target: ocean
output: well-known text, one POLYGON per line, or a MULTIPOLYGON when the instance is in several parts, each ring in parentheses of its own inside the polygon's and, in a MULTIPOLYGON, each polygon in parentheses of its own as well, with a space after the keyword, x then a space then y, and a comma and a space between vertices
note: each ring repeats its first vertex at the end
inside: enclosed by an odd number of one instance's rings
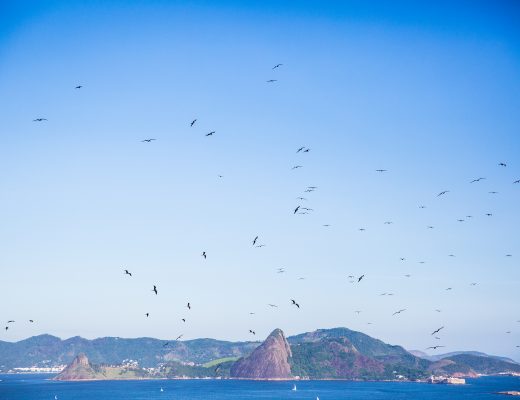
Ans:
POLYGON ((183 400, 194 399, 237 400, 274 399, 286 400, 314 400, 318 397, 322 400, 380 400, 419 399, 423 400, 492 399, 509 398, 494 394, 500 391, 520 390, 520 377, 485 377, 467 380, 467 385, 436 385, 421 383, 399 382, 361 382, 339 381, 268 381, 210 380, 103 381, 87 382, 58 382, 47 380, 53 375, 17 374, 15 375, 0 375, 0 400, 85 400, 164 400, 168 399, 183 400), (297 391, 291 390, 295 382, 297 391))

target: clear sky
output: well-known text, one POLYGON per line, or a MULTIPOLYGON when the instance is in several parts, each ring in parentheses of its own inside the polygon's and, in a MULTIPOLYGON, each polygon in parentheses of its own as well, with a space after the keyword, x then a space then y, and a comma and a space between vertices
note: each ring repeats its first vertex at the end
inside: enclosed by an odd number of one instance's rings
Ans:
POLYGON ((519 234, 520 174, 520 7, 514 2, 288 1, 1 1, 0 6, 0 319, 17 321, 0 339, 12 341, 43 333, 92 338, 102 336, 184 338, 211 337, 234 340, 250 340, 249 328, 261 339, 277 326, 289 334, 341 325, 414 350, 441 343, 444 351, 473 349, 520 358, 520 238, 519 234), (298 204, 313 209, 308 215, 292 214, 298 204), (432 338, 431 331, 445 325, 440 341, 432 338), (319 189, 298 200, 308 185, 319 189), (365 274, 363 281, 349 284, 349 277, 365 274), (290 304, 291 297, 301 303, 300 311, 290 304), (257 234, 261 248, 250 245, 257 234), (296 154, 301 145, 312 150, 296 154))

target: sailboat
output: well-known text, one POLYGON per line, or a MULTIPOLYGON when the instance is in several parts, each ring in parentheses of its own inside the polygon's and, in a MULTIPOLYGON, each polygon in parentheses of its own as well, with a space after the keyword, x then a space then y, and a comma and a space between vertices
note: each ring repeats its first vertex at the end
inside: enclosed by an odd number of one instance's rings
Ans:
POLYGON ((294 383, 293 386, 292 391, 296 391, 297 389, 296 385, 294 383))

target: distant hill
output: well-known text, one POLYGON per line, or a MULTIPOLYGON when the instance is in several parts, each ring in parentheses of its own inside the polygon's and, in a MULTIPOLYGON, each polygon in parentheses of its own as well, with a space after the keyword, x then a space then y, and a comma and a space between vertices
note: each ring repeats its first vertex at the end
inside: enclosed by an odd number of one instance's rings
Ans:
POLYGON ((422 351, 418 350, 410 350, 410 352, 418 357, 431 361, 438 361, 445 358, 449 358, 453 356, 464 354, 491 358, 506 362, 518 364, 517 362, 509 358, 494 355, 490 355, 482 352, 474 351, 460 351, 441 354, 435 355, 430 355, 422 351))
POLYGON ((444 358, 434 361, 424 360, 424 353, 412 354, 400 346, 391 345, 362 333, 345 328, 317 330, 286 338, 281 330, 277 329, 263 342, 230 342, 211 339, 200 339, 185 341, 168 341, 149 338, 127 339, 111 337, 89 340, 77 337, 64 340, 48 335, 37 336, 14 343, 0 342, 0 370, 4 372, 16 367, 69 365, 68 374, 73 379, 142 379, 185 377, 208 377, 260 379, 287 379, 293 377, 317 379, 409 379, 423 379, 432 374, 458 376, 476 376, 480 374, 520 373, 520 365, 507 359, 474 352, 458 352, 446 354, 444 358), (76 358, 81 352, 85 355, 76 358))
POLYGON ((471 354, 466 354, 456 354, 442 359, 431 364, 427 369, 436 374, 475 376, 480 374, 489 375, 503 373, 520 373, 520 365, 487 356, 482 356, 471 354))
POLYGON ((142 367, 153 367, 159 363, 175 361, 189 363, 201 364, 221 358, 237 358, 248 354, 258 346, 259 342, 230 342, 211 339, 200 339, 181 341, 146 338, 127 339, 114 337, 108 337, 90 340, 79 337, 73 337, 65 340, 49 335, 36 336, 14 343, 0 341, 0 372, 16 367, 49 366, 68 364, 80 353, 87 354, 90 361, 95 364, 118 364, 127 359, 137 360, 142 367))

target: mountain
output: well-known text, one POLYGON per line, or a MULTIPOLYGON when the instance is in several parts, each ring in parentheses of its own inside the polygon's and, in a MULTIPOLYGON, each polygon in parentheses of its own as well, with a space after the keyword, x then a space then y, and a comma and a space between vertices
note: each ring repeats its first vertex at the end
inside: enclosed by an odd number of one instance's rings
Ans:
POLYGON ((306 333, 288 338, 293 354, 291 365, 293 374, 303 377, 347 379, 395 379, 399 374, 410 379, 418 379, 424 377, 429 362, 413 355, 400 346, 390 345, 360 332, 353 331, 346 328, 336 328, 306 333))
POLYGON ((433 363, 427 369, 435 374, 440 374, 458 376, 467 376, 490 375, 502 373, 520 373, 520 366, 519 364, 506 361, 487 356, 482 356, 471 354, 466 354, 462 353, 447 357, 433 363))
POLYGON ((380 380, 385 379, 423 379, 432 374, 458 376, 476 376, 480 374, 520 373, 520 365, 497 357, 471 352, 446 353, 445 358, 435 361, 424 360, 424 353, 412 354, 400 346, 391 345, 362 333, 345 328, 316 330, 286 338, 280 329, 274 330, 263 343, 255 342, 229 342, 210 339, 200 339, 185 341, 168 341, 149 338, 127 339, 110 337, 91 340, 75 337, 64 340, 48 335, 34 337, 14 343, 0 342, 0 371, 8 371, 15 367, 70 365, 63 376, 81 379, 144 379, 186 377, 207 377, 261 379, 287 379, 291 378, 380 380))
POLYGON ((56 380, 61 380, 65 381, 74 380, 90 380, 98 378, 99 380, 100 375, 94 370, 89 361, 87 357, 84 353, 80 353, 63 371, 54 378, 56 380))
POLYGON ((65 340, 49 335, 36 336, 14 343, 0 341, 0 372, 17 367, 25 367, 36 366, 40 367, 61 365, 70 363, 79 353, 87 354, 91 362, 95 364, 118 364, 127 359, 137 360, 142 367, 155 367, 158 363, 177 361, 183 363, 190 363, 201 364, 222 358, 237 358, 247 355, 258 346, 259 342, 230 342, 211 339, 198 339, 185 341, 165 340, 146 338, 127 339, 115 337, 107 337, 90 340, 79 337, 73 337, 65 340))
POLYGON ((255 349, 250 355, 235 362, 231 367, 229 376, 237 378, 260 379, 286 379, 291 378, 291 368, 289 364, 289 360, 292 355, 290 346, 285 337, 283 332, 279 329, 275 329, 260 346, 255 349))
POLYGON ((454 356, 464 354, 490 358, 495 359, 502 361, 511 363, 518 364, 517 362, 509 358, 494 355, 490 355, 482 352, 474 351, 459 351, 436 355, 429 355, 423 351, 417 350, 410 350, 410 352, 418 357, 431 361, 437 361, 454 356))

